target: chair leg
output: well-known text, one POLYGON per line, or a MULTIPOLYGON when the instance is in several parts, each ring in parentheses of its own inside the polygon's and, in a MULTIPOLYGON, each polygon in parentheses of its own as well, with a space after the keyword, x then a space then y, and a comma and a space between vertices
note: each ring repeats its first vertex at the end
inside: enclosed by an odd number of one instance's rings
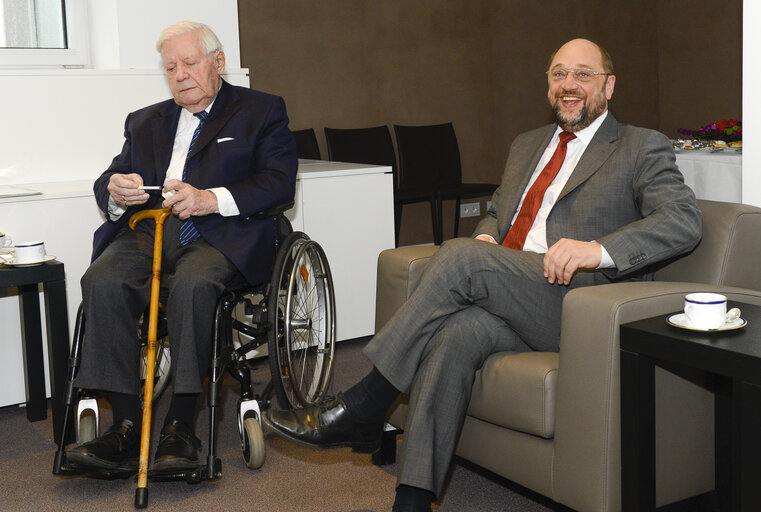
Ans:
POLYGON ((434 239, 434 245, 440 245, 443 241, 443 226, 442 201, 440 195, 437 194, 431 198, 431 212, 433 229, 434 239))
POLYGON ((402 212, 403 204, 395 204, 394 209, 395 231, 395 247, 399 247, 399 241, 400 231, 402 216, 402 212))
POLYGON ((458 238, 458 231, 460 219, 460 209, 461 201, 460 197, 456 197, 455 209, 454 232, 454 238, 458 238))

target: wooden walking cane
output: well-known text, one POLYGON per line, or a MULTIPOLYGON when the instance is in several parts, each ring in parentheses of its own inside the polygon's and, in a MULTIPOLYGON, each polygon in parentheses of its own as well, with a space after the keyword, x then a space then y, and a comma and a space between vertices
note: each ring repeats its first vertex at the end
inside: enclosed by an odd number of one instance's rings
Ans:
POLYGON ((151 218, 155 220, 155 229, 149 313, 149 323, 147 341, 147 349, 145 375, 146 374, 143 397, 143 411, 138 472, 138 482, 135 497, 135 508, 147 508, 148 494, 147 485, 152 409, 152 404, 154 381, 157 331, 163 233, 163 225, 165 220, 171 213, 171 208, 143 210, 133 214, 129 220, 129 227, 134 230, 140 221, 151 218))

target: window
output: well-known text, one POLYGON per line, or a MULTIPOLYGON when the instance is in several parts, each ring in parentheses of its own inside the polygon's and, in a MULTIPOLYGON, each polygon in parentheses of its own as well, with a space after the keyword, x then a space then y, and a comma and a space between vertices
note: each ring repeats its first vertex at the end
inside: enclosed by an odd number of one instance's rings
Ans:
POLYGON ((0 66, 13 68, 28 67, 72 66, 83 67, 87 64, 87 49, 86 45, 84 0, 0 0, 0 66))

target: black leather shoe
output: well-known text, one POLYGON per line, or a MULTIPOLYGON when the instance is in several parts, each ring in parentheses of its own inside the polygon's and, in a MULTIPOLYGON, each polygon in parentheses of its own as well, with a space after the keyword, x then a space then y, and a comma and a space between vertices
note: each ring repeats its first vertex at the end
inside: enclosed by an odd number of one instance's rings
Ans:
POLYGON ((161 472, 191 469, 198 467, 198 452, 201 447, 201 442, 193 433, 192 429, 187 423, 177 420, 173 420, 162 428, 152 470, 161 472))
POLYGON ((266 423, 278 434, 289 439, 311 446, 323 448, 344 446, 351 447, 355 452, 368 453, 376 451, 380 445, 383 428, 383 422, 361 423, 354 420, 347 410, 342 393, 338 393, 337 397, 321 406, 313 406, 301 409, 277 411, 270 409, 264 417, 266 423))
POLYGON ((116 469, 137 470, 138 464, 139 438, 132 422, 126 419, 117 425, 113 425, 100 437, 67 451, 66 458, 68 462, 82 468, 100 470, 112 470, 116 469))

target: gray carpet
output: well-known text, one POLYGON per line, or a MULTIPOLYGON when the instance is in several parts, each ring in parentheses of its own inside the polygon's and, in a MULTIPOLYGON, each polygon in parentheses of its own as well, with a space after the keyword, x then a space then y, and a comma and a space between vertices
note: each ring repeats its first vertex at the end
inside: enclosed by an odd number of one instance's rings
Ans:
MULTIPOLYGON (((223 394, 224 404, 220 421, 218 448, 223 464, 223 477, 217 481, 191 485, 181 482, 149 482, 149 511, 169 511, 370 512, 390 511, 394 496, 396 465, 377 467, 372 464, 369 455, 354 454, 348 449, 316 450, 300 446, 271 435, 266 436, 266 462, 260 470, 247 470, 242 457, 235 416, 238 388, 237 383, 227 377, 223 394)), ((32 423, 27 422, 24 408, 14 407, 0 408, 0 474, 4 475, 0 487, 0 511, 107 511, 133 510, 134 480, 98 480, 75 477, 57 477, 51 474, 55 446, 52 440, 52 424, 50 420, 32 423)), ((531 512, 567 510, 546 499, 461 461, 455 461, 449 486, 439 503, 441 511, 482 511, 531 512)), ((339 390, 351 385, 369 370, 370 364, 359 352, 366 342, 361 340, 338 344, 334 389, 339 390)), ((263 359, 253 374, 256 390, 260 391, 269 379, 267 361, 263 359)), ((205 444, 208 434, 207 415, 204 410, 198 417, 197 432, 205 444)), ((155 405, 154 432, 163 419, 168 400, 164 399, 155 405)), ((110 424, 110 411, 104 410, 101 419, 102 428, 110 424)))

